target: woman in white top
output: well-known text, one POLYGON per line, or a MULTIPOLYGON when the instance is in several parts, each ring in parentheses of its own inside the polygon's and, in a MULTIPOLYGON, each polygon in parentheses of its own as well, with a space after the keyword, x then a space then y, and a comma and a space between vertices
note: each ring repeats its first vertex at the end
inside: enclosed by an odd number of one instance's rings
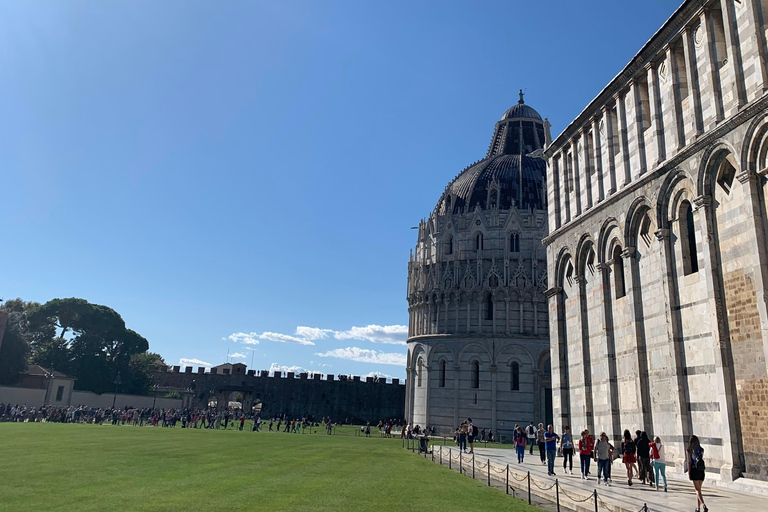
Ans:
POLYGON ((650 454, 655 474, 655 480, 656 490, 658 490, 660 481, 659 476, 660 474, 664 481, 663 487, 665 492, 667 492, 667 484, 665 472, 665 458, 664 447, 659 437, 657 436, 652 443, 649 443, 650 450, 650 454))

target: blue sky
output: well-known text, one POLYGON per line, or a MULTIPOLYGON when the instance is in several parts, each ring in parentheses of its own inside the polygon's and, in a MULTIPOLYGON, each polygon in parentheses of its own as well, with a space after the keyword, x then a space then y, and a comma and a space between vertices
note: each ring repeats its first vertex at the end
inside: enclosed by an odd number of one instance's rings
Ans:
POLYGON ((323 373, 366 375, 373 372, 404 378, 407 260, 419 219, 428 215, 446 184, 466 166, 484 156, 495 123, 524 88, 527 102, 550 120, 556 136, 634 55, 680 4, 679 0, 548 2, 489 1, 485 2, 326 1, 2 2, 0 13, 0 297, 40 301, 75 296, 112 307, 172 365, 188 359, 217 365, 231 356, 258 369, 293 366, 323 373))

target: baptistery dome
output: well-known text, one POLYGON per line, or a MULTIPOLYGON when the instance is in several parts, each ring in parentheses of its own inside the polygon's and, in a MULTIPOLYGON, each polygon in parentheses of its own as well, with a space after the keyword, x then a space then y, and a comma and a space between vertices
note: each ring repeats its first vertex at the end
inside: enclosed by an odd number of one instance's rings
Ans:
POLYGON ((406 417, 415 424, 434 426, 443 433, 452 432, 460 420, 471 417, 476 425, 508 437, 515 423, 544 422, 551 418, 551 392, 549 370, 548 310, 544 292, 547 287, 546 254, 541 242, 547 231, 545 184, 546 165, 542 157, 543 148, 551 142, 549 123, 523 101, 522 90, 519 101, 497 122, 485 158, 465 168, 446 186, 430 216, 419 223, 417 243, 408 267, 409 336, 408 340, 406 417))

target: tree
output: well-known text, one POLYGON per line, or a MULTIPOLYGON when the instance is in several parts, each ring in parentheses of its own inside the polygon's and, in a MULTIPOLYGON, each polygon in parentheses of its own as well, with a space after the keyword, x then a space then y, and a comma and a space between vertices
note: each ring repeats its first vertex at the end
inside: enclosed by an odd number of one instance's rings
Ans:
POLYGON ((145 379, 140 375, 134 376, 130 358, 148 351, 148 341, 133 330, 126 328, 124 320, 118 313, 109 307, 90 303, 84 299, 69 298, 65 299, 53 299, 29 312, 29 330, 35 333, 35 357, 60 371, 75 374, 77 388, 102 393, 114 390, 114 378, 119 372, 123 383, 120 390, 132 392, 148 391, 145 379))
POLYGON ((31 351, 30 342, 33 338, 27 331, 29 313, 40 305, 34 302, 26 302, 19 298, 5 301, 0 307, 0 310, 8 315, 7 322, 0 351, 0 384, 12 385, 18 381, 21 372, 27 371, 28 363, 28 357, 31 351))

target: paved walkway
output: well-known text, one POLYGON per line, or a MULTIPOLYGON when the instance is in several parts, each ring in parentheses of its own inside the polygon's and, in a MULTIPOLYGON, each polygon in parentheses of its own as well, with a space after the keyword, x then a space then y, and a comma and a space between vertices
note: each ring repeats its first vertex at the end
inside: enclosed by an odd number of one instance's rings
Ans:
MULTIPOLYGON (((692 483, 668 474, 668 492, 658 491, 648 485, 644 486, 633 479, 634 486, 630 487, 626 483, 624 466, 618 461, 614 462, 612 469, 613 485, 609 487, 599 485, 594 477, 587 481, 582 480, 579 473, 579 460, 575 460, 575 475, 564 474, 562 470, 562 458, 558 458, 555 465, 560 493, 560 503, 564 510, 595 511, 593 493, 597 490, 599 511, 624 512, 639 512, 646 503, 649 512, 692 512, 697 505, 692 483)), ((541 464, 537 451, 531 456, 526 452, 524 464, 518 464, 515 451, 511 449, 489 448, 475 448, 475 478, 487 481, 489 472, 492 484, 504 489, 507 463, 510 471, 509 481, 511 486, 516 488, 519 496, 527 496, 526 472, 530 471, 532 482, 532 494, 555 502, 555 488, 546 489, 554 484, 556 478, 547 476, 547 467, 541 464)), ((707 505, 712 512, 757 512, 768 511, 768 497, 745 493, 717 487, 704 480, 704 495, 707 505)), ((442 464, 448 466, 448 448, 453 456, 451 466, 455 471, 459 465, 458 451, 455 447, 442 447, 442 464)), ((472 476, 472 457, 465 454, 461 462, 462 471, 472 476)), ((434 445, 434 460, 440 462, 440 446, 434 445)), ((598 470, 593 462, 589 471, 595 476, 598 470)))

